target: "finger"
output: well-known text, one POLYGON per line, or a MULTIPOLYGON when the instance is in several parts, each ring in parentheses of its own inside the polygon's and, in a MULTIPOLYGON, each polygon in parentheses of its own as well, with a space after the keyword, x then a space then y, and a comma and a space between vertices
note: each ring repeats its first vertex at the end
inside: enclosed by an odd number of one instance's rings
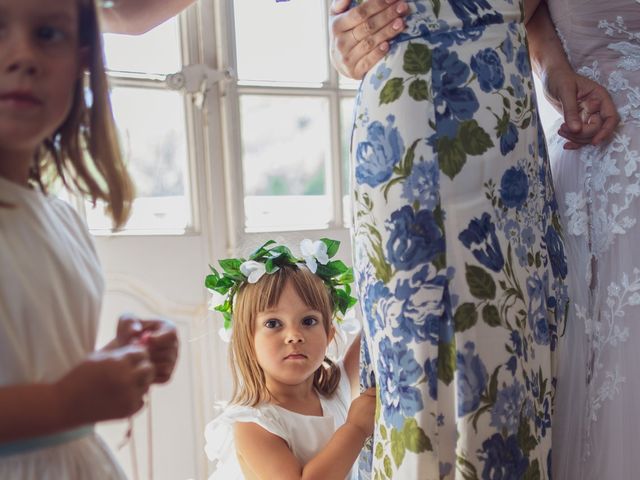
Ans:
POLYGON ((409 6, 403 1, 394 6, 386 8, 353 28, 353 36, 361 43, 366 40, 370 45, 369 50, 383 41, 388 40, 396 36, 400 32, 404 25, 401 17, 407 13, 409 6), (385 35, 376 35, 380 32, 387 34, 385 35))
POLYGON ((132 374, 136 386, 146 392, 156 376, 156 372, 155 368, 151 362, 146 361, 140 363, 134 370, 132 374))
POLYGON ((559 90, 559 101, 561 102, 564 119, 570 131, 575 132, 579 132, 582 126, 582 124, 579 113, 576 88, 574 83, 568 84, 570 85, 564 84, 559 90))
POLYGON ((604 121, 599 133, 593 138, 592 144, 597 145, 609 141, 613 138, 617 127, 620 121, 620 117, 614 103, 613 102, 604 102, 601 109, 600 114, 601 119, 604 121))
POLYGON ((329 12, 331 16, 334 16, 342 13, 347 10, 350 4, 350 0, 333 0, 329 12))
POLYGON ((397 2, 399 0, 369 0, 356 7, 351 9, 344 13, 335 17, 332 22, 332 28, 334 35, 346 32, 366 21, 370 20, 372 16, 380 12, 392 4, 397 2))
POLYGON ((150 357, 147 349, 141 346, 135 345, 129 345, 113 351, 119 355, 122 355, 124 359, 130 363, 130 365, 138 365, 146 361, 148 362, 150 357))
POLYGON ((143 329, 143 325, 138 317, 129 313, 124 313, 119 318, 117 328, 117 338, 121 340, 123 344, 129 343, 133 339, 139 336, 143 329))

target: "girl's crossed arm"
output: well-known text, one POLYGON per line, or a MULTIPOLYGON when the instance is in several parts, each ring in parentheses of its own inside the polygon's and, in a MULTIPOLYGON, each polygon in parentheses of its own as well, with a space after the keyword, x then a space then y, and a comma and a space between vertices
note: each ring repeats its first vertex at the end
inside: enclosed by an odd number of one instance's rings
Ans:
POLYGON ((370 388, 353 401, 349 410, 346 422, 337 430, 323 449, 303 467, 299 463, 283 439, 267 431, 255 423, 237 423, 234 427, 234 433, 237 453, 240 464, 246 477, 252 480, 277 478, 281 480, 341 479, 345 478, 355 462, 367 438, 373 433, 375 406, 375 389, 370 388))

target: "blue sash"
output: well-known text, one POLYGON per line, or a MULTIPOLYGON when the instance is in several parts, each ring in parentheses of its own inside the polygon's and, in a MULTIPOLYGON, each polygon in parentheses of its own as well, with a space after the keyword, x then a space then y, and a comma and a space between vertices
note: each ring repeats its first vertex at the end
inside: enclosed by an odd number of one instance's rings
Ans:
POLYGON ((68 430, 54 434, 30 438, 8 443, 0 443, 0 457, 4 457, 22 453, 25 453, 40 449, 59 445, 93 434, 94 430, 94 425, 87 425, 76 429, 68 430))

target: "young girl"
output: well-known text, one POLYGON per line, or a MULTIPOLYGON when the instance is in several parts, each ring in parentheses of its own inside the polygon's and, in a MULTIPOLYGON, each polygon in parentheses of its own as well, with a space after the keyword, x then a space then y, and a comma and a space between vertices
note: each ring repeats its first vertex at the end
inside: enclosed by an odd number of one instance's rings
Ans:
POLYGON ((230 358, 235 387, 232 405, 206 427, 206 452, 210 459, 217 462, 217 469, 210 479, 298 479, 302 478, 341 479, 346 478, 366 439, 373 431, 375 392, 372 388, 351 402, 351 390, 358 387, 359 337, 349 348, 342 363, 335 364, 326 357, 326 351, 335 334, 332 322, 338 309, 343 312, 351 303, 348 284, 353 276, 341 261, 327 261, 337 248, 337 243, 326 240, 329 250, 320 251, 318 258, 307 256, 307 262, 315 274, 283 246, 262 246, 248 261, 228 260, 220 262, 226 272, 221 276, 215 271, 207 280, 208 288, 230 295, 219 308, 232 324, 230 358), (324 259, 326 264, 316 264, 324 259))
POLYGON ((93 353, 104 283, 95 250, 83 223, 70 206, 46 193, 46 187, 56 178, 92 199, 106 201, 117 227, 127 219, 134 190, 120 157, 107 90, 100 34, 93 0, 0 0, 0 272, 0 479, 119 479, 125 477, 102 441, 93 432, 94 422, 130 416, 140 408, 150 383, 168 381, 175 363, 178 348, 175 328, 167 322, 122 318, 115 338, 104 350, 93 353), (87 70, 91 106, 85 103, 85 70, 87 70), (143 338, 146 346, 135 346, 143 338))

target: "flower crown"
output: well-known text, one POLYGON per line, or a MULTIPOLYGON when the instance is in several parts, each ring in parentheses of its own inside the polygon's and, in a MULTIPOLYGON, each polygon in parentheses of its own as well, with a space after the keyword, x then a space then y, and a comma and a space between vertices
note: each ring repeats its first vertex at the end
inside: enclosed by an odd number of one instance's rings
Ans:
MULTIPOLYGON (((306 265, 309 270, 321 278, 329 291, 336 310, 343 315, 356 303, 356 298, 351 296, 351 284, 353 280, 353 271, 340 260, 330 260, 337 252, 340 242, 333 239, 323 238, 315 242, 308 239, 303 240, 300 245, 302 258, 295 257, 287 246, 277 244, 274 240, 269 240, 252 253, 248 259, 240 258, 227 258, 219 261, 222 273, 210 264, 211 274, 205 278, 205 286, 210 290, 217 293, 223 297, 223 302, 212 309, 222 313, 224 320, 224 330, 231 329, 234 297, 244 283, 255 283, 265 274, 273 274, 282 267, 306 265)), ((341 317, 337 317, 338 321, 342 321, 341 317)))

